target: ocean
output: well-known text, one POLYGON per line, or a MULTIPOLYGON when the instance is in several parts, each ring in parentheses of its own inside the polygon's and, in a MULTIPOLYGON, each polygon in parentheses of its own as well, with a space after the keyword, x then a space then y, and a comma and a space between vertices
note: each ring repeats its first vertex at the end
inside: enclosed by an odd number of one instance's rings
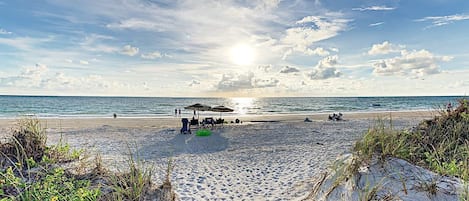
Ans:
MULTIPOLYGON (((191 117, 194 111, 183 109, 190 104, 200 103, 212 106, 223 105, 232 108, 235 112, 223 113, 223 116, 256 115, 295 114, 363 112, 378 111, 428 111, 444 107, 449 102, 455 105, 460 96, 429 96, 407 97, 289 97, 267 98, 177 98, 155 97, 98 97, 44 96, 0 96, 0 118, 15 118, 23 116, 35 115, 42 118, 78 118, 107 117, 111 118, 114 113, 121 117, 170 117, 175 115, 175 109, 181 110, 181 116, 191 117)), ((206 115, 217 115, 221 113, 204 111, 199 113, 206 115)))

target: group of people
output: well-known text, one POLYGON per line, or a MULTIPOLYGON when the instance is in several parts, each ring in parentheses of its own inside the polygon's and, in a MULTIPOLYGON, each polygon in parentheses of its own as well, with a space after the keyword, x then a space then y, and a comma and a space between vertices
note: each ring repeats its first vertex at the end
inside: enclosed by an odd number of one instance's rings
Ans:
POLYGON ((333 113, 333 114, 328 116, 328 120, 334 121, 338 121, 343 120, 343 114, 341 113, 335 114, 337 113, 333 113))
POLYGON ((181 109, 176 109, 178 108, 174 109, 174 116, 176 117, 180 116, 178 117, 181 117, 181 109))

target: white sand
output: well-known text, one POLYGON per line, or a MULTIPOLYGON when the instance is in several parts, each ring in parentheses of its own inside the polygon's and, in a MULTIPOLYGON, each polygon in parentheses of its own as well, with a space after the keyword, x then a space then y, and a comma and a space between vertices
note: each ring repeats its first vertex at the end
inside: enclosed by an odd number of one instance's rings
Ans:
MULTIPOLYGON (((84 148, 101 153, 106 165, 118 169, 124 165, 129 148, 138 150, 139 158, 156 167, 153 180, 159 184, 164 178, 167 161, 171 157, 176 165, 171 177, 179 200, 299 200, 308 194, 312 186, 311 179, 327 167, 338 155, 349 151, 353 143, 368 129, 376 115, 368 114, 345 114, 345 118, 354 116, 346 121, 338 122, 323 121, 328 115, 310 116, 313 122, 303 122, 304 116, 282 116, 262 117, 262 119, 279 120, 279 122, 259 123, 245 123, 237 125, 226 125, 215 129, 210 137, 200 137, 193 135, 179 135, 179 120, 137 119, 63 120, 49 120, 48 138, 50 144, 56 143, 62 134, 65 140, 75 147, 84 148)), ((395 127, 410 127, 429 114, 412 113, 412 115, 407 114, 395 117, 393 121, 395 127)), ((4 132, 11 122, 0 121, 4 132)))

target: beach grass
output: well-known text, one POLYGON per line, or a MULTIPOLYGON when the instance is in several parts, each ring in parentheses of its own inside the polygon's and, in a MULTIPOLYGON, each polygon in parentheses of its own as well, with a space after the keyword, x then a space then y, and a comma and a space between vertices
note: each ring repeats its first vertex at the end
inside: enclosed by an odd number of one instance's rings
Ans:
POLYGON ((165 183, 158 188, 150 181, 154 170, 139 159, 137 154, 129 153, 126 169, 121 172, 111 172, 104 167, 99 154, 95 157, 94 163, 86 159, 85 150, 72 149, 69 144, 60 139, 58 143, 50 146, 46 146, 47 140, 46 131, 37 118, 29 118, 19 120, 11 138, 6 142, 0 142, 0 200, 140 200, 155 199, 159 197, 165 197, 169 200, 174 200, 174 195, 169 178, 173 165, 169 163, 165 183), (90 171, 85 167, 94 167, 90 171), (168 191, 161 194, 163 188, 168 191))
POLYGON ((409 130, 395 130, 392 126, 392 119, 387 125, 384 120, 379 120, 374 127, 370 128, 363 138, 354 145, 354 153, 364 160, 368 160, 375 156, 383 160, 389 157, 393 157, 407 160, 413 164, 427 168, 442 175, 453 176, 460 178, 466 181, 469 179, 469 120, 468 99, 461 99, 457 108, 453 110, 445 111, 439 111, 440 115, 430 120, 426 120, 422 122, 417 126, 409 130))
MULTIPOLYGON (((308 195, 307 200, 314 200, 317 196, 330 197, 337 188, 343 188, 348 185, 359 194, 357 200, 377 200, 377 191, 384 190, 379 196, 379 200, 393 200, 398 199, 394 194, 385 191, 380 180, 371 185, 360 186, 357 182, 362 175, 359 171, 363 167, 369 167, 369 164, 384 164, 390 158, 398 158, 440 174, 430 180, 418 179, 416 189, 421 192, 426 192, 429 197, 435 196, 440 190, 438 183, 439 178, 446 176, 452 176, 461 179, 464 185, 458 193, 460 200, 469 201, 469 103, 469 99, 460 99, 458 107, 454 109, 440 109, 437 116, 431 119, 422 121, 412 129, 394 129, 392 117, 387 120, 378 119, 375 123, 353 147, 351 154, 335 161, 331 168, 331 173, 327 172, 315 184, 312 192, 308 195), (330 182, 322 192, 319 190, 326 182, 330 182)), ((398 178, 402 184, 402 192, 407 195, 409 190, 406 184, 406 179, 398 174, 391 177, 398 178)))

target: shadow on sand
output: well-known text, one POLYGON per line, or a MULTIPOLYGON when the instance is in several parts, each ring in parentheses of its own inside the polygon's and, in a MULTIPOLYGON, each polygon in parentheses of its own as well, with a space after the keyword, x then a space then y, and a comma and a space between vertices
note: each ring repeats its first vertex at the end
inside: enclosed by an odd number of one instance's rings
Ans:
POLYGON ((170 135, 174 137, 170 138, 167 138, 168 140, 155 141, 151 139, 147 139, 148 141, 138 151, 141 155, 142 159, 153 159, 157 158, 166 157, 177 156, 183 154, 197 154, 212 153, 222 151, 228 149, 228 140, 226 137, 220 136, 224 129, 212 130, 212 135, 208 136, 197 136, 194 134, 179 134, 179 132, 172 130, 164 130, 160 132, 156 133, 156 135, 170 135))

